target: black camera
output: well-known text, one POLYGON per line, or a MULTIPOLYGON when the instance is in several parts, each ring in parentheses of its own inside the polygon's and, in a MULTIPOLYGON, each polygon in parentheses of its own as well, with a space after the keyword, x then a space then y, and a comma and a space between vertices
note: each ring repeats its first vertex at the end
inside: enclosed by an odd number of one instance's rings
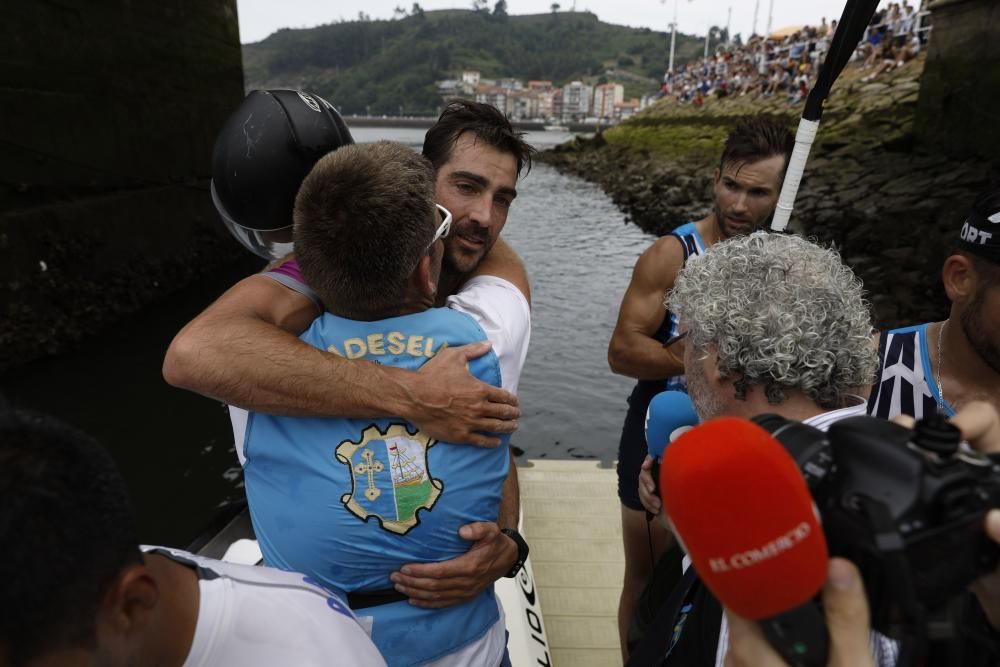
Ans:
POLYGON ((994 570, 1000 558, 1000 547, 985 535, 982 521, 987 510, 1000 506, 1000 459, 962 449, 959 430, 938 414, 917 422, 913 430, 873 417, 848 418, 834 423, 827 432, 771 414, 753 419, 785 446, 801 468, 820 513, 831 555, 846 557, 859 566, 869 599, 873 627, 888 636, 901 637, 923 626, 928 613, 942 608, 981 575, 994 570))

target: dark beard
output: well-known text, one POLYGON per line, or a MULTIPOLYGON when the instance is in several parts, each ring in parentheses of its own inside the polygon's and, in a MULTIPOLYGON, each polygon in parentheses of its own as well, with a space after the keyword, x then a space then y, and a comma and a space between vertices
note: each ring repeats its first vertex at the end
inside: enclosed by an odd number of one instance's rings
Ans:
POLYGON ((981 291, 975 296, 970 304, 961 314, 960 322, 964 333, 972 348, 979 358, 995 373, 1000 374, 1000 350, 995 343, 989 340, 986 330, 983 324, 982 312, 985 300, 984 295, 981 291))

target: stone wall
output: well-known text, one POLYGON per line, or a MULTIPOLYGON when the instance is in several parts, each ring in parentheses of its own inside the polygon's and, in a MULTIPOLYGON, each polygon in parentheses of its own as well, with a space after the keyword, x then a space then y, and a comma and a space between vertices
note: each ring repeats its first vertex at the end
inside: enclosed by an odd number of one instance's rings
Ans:
POLYGON ((0 305, 0 370, 58 350, 235 258, 240 250, 222 232, 208 194, 211 146, 218 128, 243 97, 242 65, 235 0, 97 0, 40 0, 0 4, 0 40, 4 45, 3 84, 0 88, 0 305))
MULTIPOLYGON (((866 284, 880 327, 940 319, 947 310, 938 275, 945 250, 957 233, 974 196, 999 175, 996 163, 969 156, 957 161, 917 145, 913 124, 924 56, 870 82, 861 81, 869 73, 853 63, 846 68, 831 93, 792 216, 792 227, 823 242, 834 243, 866 284)), ((590 141, 579 141, 541 156, 547 162, 601 184, 632 221, 651 232, 663 235, 678 224, 707 215, 712 203, 713 173, 727 132, 740 117, 760 113, 783 119, 793 130, 803 107, 789 105, 784 96, 756 100, 743 96, 708 100, 702 109, 665 99, 646 112, 590 141)))
POLYGON ((929 150, 941 151, 957 159, 972 155, 987 159, 996 159, 1000 143, 1000 27, 1000 3, 995 0, 934 0, 929 7, 932 12, 933 30, 922 80, 916 125, 918 141, 929 150))

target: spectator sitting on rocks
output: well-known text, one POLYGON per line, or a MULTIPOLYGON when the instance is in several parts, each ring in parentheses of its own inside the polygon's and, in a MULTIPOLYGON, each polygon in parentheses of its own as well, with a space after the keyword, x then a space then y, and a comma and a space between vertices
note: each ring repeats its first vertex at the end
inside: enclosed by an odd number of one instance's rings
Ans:
POLYGON ((865 57, 864 68, 870 67, 876 63, 882 52, 882 46, 885 30, 885 25, 878 27, 871 27, 867 38, 860 48, 863 56, 865 57))
MULTIPOLYGON (((753 99, 787 93, 789 103, 795 103, 803 98, 803 88, 808 91, 825 59, 838 22, 834 20, 827 25, 825 17, 818 27, 806 26, 781 40, 753 35, 744 46, 733 49, 721 49, 714 55, 689 62, 677 68, 667 89, 659 96, 672 95, 680 103, 691 103, 701 107, 705 98, 715 93, 717 97, 751 95, 753 99), (804 76, 806 80, 804 87, 799 80, 804 76)), ((855 52, 854 59, 864 59, 866 68, 876 67, 876 71, 867 80, 891 68, 888 62, 891 58, 894 67, 913 59, 920 51, 920 40, 913 39, 917 14, 909 4, 893 4, 874 15, 864 37, 855 52)))
POLYGON ((797 79, 796 86, 791 91, 788 97, 788 104, 793 105, 805 100, 808 95, 809 90, 806 77, 802 76, 797 79))
POLYGON ((919 37, 912 35, 908 44, 898 47, 895 45, 895 41, 886 45, 882 60, 871 74, 862 78, 861 82, 869 82, 873 80, 880 74, 884 72, 888 72, 903 65, 916 57, 919 53, 921 47, 919 37))

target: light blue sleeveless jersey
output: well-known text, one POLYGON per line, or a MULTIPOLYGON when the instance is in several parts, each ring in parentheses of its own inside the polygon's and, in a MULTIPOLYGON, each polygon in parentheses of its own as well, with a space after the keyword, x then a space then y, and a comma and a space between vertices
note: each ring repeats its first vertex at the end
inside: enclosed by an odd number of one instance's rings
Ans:
MULTIPOLYGON (((471 544, 458 536, 459 527, 470 522, 496 521, 509 458, 506 435, 500 447, 490 449, 435 441, 401 419, 282 418, 251 412, 246 433, 245 483, 254 527, 267 565, 305 573, 338 593, 392 589, 389 574, 407 563, 443 561, 466 553, 471 544)), ((474 318, 446 307, 375 322, 351 321, 328 313, 317 319, 301 338, 311 345, 350 358, 360 358, 395 367, 417 369, 444 346, 455 346, 487 339, 474 318)), ((403 601, 363 609, 358 614, 374 616, 372 638, 390 666, 418 664, 451 653, 482 636, 500 618, 491 586, 470 602, 438 610, 423 610, 403 601)), ((492 385, 501 386, 499 362, 493 351, 469 363, 471 374, 492 385)))
MULTIPOLYGON (((672 230, 671 235, 677 237, 681 243, 684 254, 684 265, 693 258, 700 256, 705 252, 705 246, 694 222, 688 222, 672 230)), ((679 320, 675 313, 668 311, 666 318, 654 337, 664 343, 675 337, 678 333, 679 320)), ((686 393, 687 389, 685 380, 683 375, 677 375, 666 379, 663 385, 663 390, 681 391, 686 393)))

